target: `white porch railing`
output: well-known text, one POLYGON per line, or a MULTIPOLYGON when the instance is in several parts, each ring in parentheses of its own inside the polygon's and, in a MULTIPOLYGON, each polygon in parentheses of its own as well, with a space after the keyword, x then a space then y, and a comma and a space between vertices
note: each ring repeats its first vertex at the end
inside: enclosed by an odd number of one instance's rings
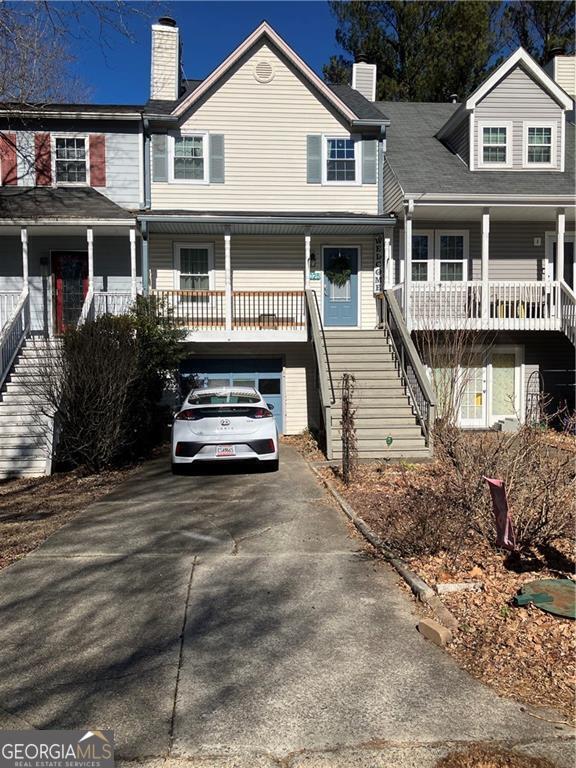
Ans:
POLYGON ((410 287, 409 326, 412 330, 438 329, 503 330, 563 330, 563 312, 569 312, 569 296, 561 300, 561 282, 529 281, 489 281, 487 289, 481 281, 462 282, 428 283, 412 283, 410 287))
POLYGON ((131 308, 134 303, 134 299, 131 292, 94 292, 94 317, 95 319, 105 314, 110 314, 116 316, 128 314, 131 308))
POLYGON ((11 319, 5 324, 0 333, 0 386, 2 386, 9 372, 13 362, 22 344, 30 331, 30 302, 28 290, 24 289, 20 294, 11 319))
POLYGON ((12 319, 16 306, 21 296, 21 291, 16 290, 12 291, 0 291, 0 331, 8 321, 12 319))
POLYGON ((94 320, 106 314, 117 316, 128 314, 134 302, 134 299, 131 292, 95 292, 91 289, 89 289, 83 303, 82 311, 78 323, 78 328, 89 320, 94 320))

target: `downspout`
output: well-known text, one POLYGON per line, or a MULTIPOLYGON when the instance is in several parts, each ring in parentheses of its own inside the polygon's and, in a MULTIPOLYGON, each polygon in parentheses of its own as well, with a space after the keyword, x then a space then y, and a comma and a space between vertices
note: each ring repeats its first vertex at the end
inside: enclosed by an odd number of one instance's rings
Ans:
POLYGON ((381 125, 380 132, 380 136, 378 140, 377 171, 378 175, 377 182, 377 194, 378 198, 377 205, 378 215, 384 215, 384 157, 386 149, 386 128, 381 125))
POLYGON ((149 296, 149 253, 148 230, 148 223, 143 220, 140 224, 142 239, 142 287, 144 296, 149 296))

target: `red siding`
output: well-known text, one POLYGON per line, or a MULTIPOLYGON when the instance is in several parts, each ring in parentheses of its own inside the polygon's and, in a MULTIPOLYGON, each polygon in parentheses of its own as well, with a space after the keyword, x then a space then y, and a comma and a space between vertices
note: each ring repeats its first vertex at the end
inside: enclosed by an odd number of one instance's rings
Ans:
POLYGON ((1 175, 2 185, 17 185, 18 181, 17 172, 16 133, 4 132, 0 134, 0 151, 1 175))
POLYGON ((47 186, 52 184, 51 150, 50 137, 50 133, 35 133, 35 154, 36 176, 36 184, 39 186, 47 186))
POLYGON ((90 135, 89 143, 90 167, 90 185, 93 187, 106 187, 106 166, 105 143, 105 135, 90 135))

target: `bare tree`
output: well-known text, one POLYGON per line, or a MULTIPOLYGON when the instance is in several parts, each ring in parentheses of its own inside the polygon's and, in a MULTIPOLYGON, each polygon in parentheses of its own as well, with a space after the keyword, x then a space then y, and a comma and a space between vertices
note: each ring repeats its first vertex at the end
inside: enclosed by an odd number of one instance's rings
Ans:
POLYGON ((79 49, 81 40, 96 40, 104 54, 111 49, 114 36, 119 35, 134 41, 133 26, 138 17, 147 16, 157 9, 157 3, 142 5, 111 0, 100 2, 89 0, 82 2, 52 3, 47 0, 32 0, 28 2, 0 2, 0 101, 22 105, 80 101, 87 98, 89 90, 73 73, 73 65, 77 58, 74 48, 79 49))

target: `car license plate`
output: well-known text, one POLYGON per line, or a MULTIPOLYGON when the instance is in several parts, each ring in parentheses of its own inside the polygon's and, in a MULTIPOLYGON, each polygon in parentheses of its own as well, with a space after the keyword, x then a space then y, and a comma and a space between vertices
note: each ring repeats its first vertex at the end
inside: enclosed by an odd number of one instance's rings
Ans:
POLYGON ((235 456, 235 446, 216 446, 216 457, 226 457, 235 456))

